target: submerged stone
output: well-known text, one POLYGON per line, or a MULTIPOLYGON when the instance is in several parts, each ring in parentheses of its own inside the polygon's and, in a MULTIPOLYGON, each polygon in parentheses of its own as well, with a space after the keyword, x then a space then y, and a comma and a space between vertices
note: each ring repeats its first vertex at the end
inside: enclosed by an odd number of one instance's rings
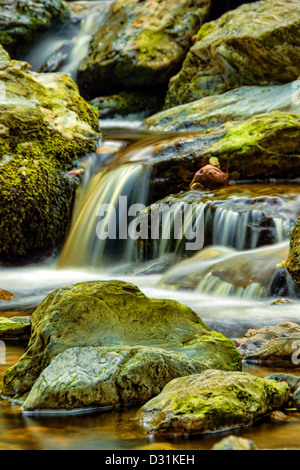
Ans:
POLYGON ((136 87, 151 88, 158 85, 166 86, 171 76, 177 73, 190 46, 191 37, 196 33, 203 22, 208 16, 210 5, 210 0, 179 0, 173 3, 171 9, 169 0, 146 0, 142 2, 137 0, 116 0, 111 6, 104 24, 94 36, 91 42, 88 56, 81 65, 78 75, 80 89, 87 95, 93 97, 114 92, 126 88, 136 89, 136 87))
POLYGON ((284 405, 289 395, 289 388, 287 384, 260 378, 241 372, 229 372, 209 370, 192 376, 175 379, 168 384, 159 395, 151 400, 142 407, 139 413, 139 417, 147 429, 147 433, 151 436, 181 435, 194 435, 219 431, 223 431, 240 427, 252 425, 255 421, 269 414, 272 410, 277 409, 284 405))
POLYGON ((110 408, 144 403, 154 396, 159 394, 166 384, 174 378, 202 372, 206 367, 202 364, 190 358, 183 353, 170 352, 160 348, 116 346, 112 348, 78 347, 70 348, 54 357, 49 366, 44 369, 31 390, 22 407, 23 411, 42 410, 73 410, 77 408, 110 408))
POLYGON ((97 281, 77 284, 73 286, 59 289, 48 295, 31 317, 32 333, 29 346, 19 362, 7 371, 4 378, 3 396, 22 396, 30 390, 42 371, 48 366, 52 358, 69 348, 77 346, 83 347, 87 346, 102 347, 136 346, 157 347, 170 351, 181 352, 210 368, 233 370, 239 369, 241 357, 231 341, 219 333, 210 330, 192 310, 176 301, 147 298, 135 285, 119 281, 97 281))
POLYGON ((261 86, 279 84, 290 82, 298 78, 300 74, 299 29, 300 25, 299 4, 298 0, 264 0, 240 7, 223 15, 219 20, 204 24, 197 34, 197 40, 187 55, 180 72, 170 80, 169 88, 166 100, 166 108, 193 101, 206 96, 219 94, 244 85, 256 85, 261 86))
POLYGON ((212 450, 216 450, 221 451, 227 450, 231 451, 236 450, 240 451, 241 450, 258 450, 254 442, 251 440, 232 435, 227 437, 226 437, 213 446, 212 450))

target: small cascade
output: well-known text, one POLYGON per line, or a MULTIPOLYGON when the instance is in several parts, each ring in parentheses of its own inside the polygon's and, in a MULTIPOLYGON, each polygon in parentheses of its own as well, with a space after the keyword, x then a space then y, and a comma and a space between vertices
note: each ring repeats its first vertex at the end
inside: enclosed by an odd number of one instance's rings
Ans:
POLYGON ((299 297, 300 293, 287 272, 284 261, 288 254, 288 241, 270 246, 247 251, 238 251, 225 249, 221 247, 209 247, 188 260, 183 261, 168 271, 159 283, 159 287, 178 290, 186 289, 216 297, 236 297, 244 299, 259 299, 278 296, 299 297))
POLYGON ((78 35, 72 38, 72 49, 67 61, 63 66, 59 68, 59 71, 67 73, 71 75, 74 80, 76 77, 77 71, 83 59, 87 56, 92 35, 99 29, 99 25, 104 22, 104 20, 112 1, 102 1, 100 2, 92 2, 95 4, 90 9, 89 14, 81 20, 81 30, 78 35))
MULTIPOLYGON (((138 248, 140 261, 158 258, 173 253, 177 258, 194 255, 193 251, 186 250, 186 237, 174 226, 182 220, 182 212, 188 204, 193 206, 195 215, 197 207, 198 218, 192 217, 185 228, 189 232, 194 231, 199 224, 203 224, 203 230, 204 246, 215 245, 229 247, 239 250, 248 250, 257 248, 262 246, 276 244, 288 239, 300 213, 300 196, 294 193, 295 188, 280 186, 278 196, 254 196, 252 187, 248 188, 249 196, 232 195, 231 192, 240 192, 240 187, 233 187, 211 194, 204 192, 191 191, 174 196, 170 196, 149 207, 145 212, 145 217, 151 218, 151 214, 154 210, 158 214, 162 236, 158 239, 146 243, 140 243, 138 248), (170 222, 171 226, 167 228, 167 234, 164 234, 163 220, 164 214, 169 207, 173 215, 170 222)), ((269 187, 264 186, 265 192, 270 191, 269 187)), ((243 192, 247 193, 247 186, 243 192)))
POLYGON ((148 191, 151 167, 139 162, 120 165, 113 169, 103 170, 95 174, 90 180, 88 185, 80 195, 75 212, 71 229, 59 261, 59 267, 89 266, 97 267, 106 263, 123 262, 134 261, 135 245, 135 239, 131 237, 128 231, 130 224, 138 214, 139 208, 137 203, 146 205, 148 201, 148 191), (128 209, 135 203, 136 214, 129 213, 128 209))
POLYGON ((100 0, 96 1, 79 1, 70 3, 70 8, 74 15, 71 22, 54 32, 45 34, 42 38, 29 53, 25 55, 22 59, 30 63, 33 71, 52 72, 62 72, 67 73, 74 79, 76 79, 76 75, 81 62, 87 56, 90 42, 93 35, 104 21, 106 15, 110 6, 114 0, 100 0))

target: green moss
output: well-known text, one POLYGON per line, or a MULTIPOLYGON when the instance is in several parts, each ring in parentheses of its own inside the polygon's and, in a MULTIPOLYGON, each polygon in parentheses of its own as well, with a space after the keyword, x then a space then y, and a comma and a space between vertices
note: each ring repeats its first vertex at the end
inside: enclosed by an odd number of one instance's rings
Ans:
POLYGON ((163 31, 153 31, 145 29, 140 35, 138 39, 139 49, 140 50, 139 59, 146 62, 152 59, 156 59, 157 57, 161 55, 161 50, 163 50, 163 43, 169 41, 169 36, 163 31))

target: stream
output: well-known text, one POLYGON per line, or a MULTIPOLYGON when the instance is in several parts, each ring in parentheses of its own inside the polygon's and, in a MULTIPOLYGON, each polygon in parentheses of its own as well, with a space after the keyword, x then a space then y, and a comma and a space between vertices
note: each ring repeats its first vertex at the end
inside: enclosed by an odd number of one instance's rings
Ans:
MULTIPOLYGON (((117 228, 130 224, 121 209, 120 197, 126 198, 128 205, 138 203, 144 205, 147 216, 149 206, 157 201, 156 192, 160 182, 153 185, 155 167, 169 158, 156 152, 158 147, 167 147, 178 134, 151 132, 142 127, 144 114, 112 119, 100 120, 102 139, 96 152, 88 155, 79 163, 85 173, 76 197, 72 223, 63 247, 51 257, 25 266, 15 267, 0 266, 0 287, 17 295, 11 302, 0 303, 1 316, 30 315, 49 293, 58 288, 84 281, 117 279, 135 283, 148 297, 174 299, 192 308, 208 326, 232 339, 243 336, 248 329, 275 325, 282 321, 299 322, 300 293, 282 263, 287 257, 291 232, 300 213, 299 183, 273 180, 267 184, 244 181, 240 184, 232 184, 224 192, 199 194, 188 192, 182 198, 189 204, 197 202, 205 221, 203 230, 204 246, 200 251, 187 251, 186 234, 176 237, 163 237, 144 244, 130 238, 116 239, 99 239, 97 232, 97 206, 106 204, 113 208, 108 215, 107 224, 115 216, 118 222, 117 228), (289 303, 277 305, 272 303, 282 297, 289 299, 289 303)), ((210 449, 224 435, 212 434, 196 438, 155 440, 146 438, 142 427, 135 419, 136 409, 130 409, 72 415, 24 416, 18 406, 0 400, 0 449, 48 449, 179 450, 210 449)), ((103 20, 111 1, 72 2, 78 21, 43 38, 22 60, 28 61, 34 70, 52 71, 52 69, 68 73, 75 79, 79 64, 86 55, 90 40, 99 22, 103 20)), ((267 418, 251 427, 230 433, 254 440, 259 449, 299 448, 300 412, 289 412, 285 421, 273 423, 267 418)), ((26 343, 6 343, 6 364, 0 364, 0 386, 6 369, 16 363, 26 349, 26 343)), ((244 364, 243 371, 262 377, 287 369, 244 364)), ((161 199, 168 205, 176 203, 176 196, 162 193, 161 199)), ((188 224, 190 232, 194 230, 198 215, 192 212, 188 224)), ((179 133, 188 140, 194 133, 179 133)), ((159 211, 158 223, 163 224, 163 213, 159 211)), ((300 376, 300 368, 294 368, 291 373, 300 376)), ((172 219, 168 228, 174 229, 176 220, 172 219)))

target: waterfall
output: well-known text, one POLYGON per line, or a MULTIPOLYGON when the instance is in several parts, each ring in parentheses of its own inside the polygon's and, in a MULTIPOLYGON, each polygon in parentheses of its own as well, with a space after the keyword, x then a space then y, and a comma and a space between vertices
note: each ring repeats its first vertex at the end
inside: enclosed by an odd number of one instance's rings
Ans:
POLYGON ((116 168, 96 173, 91 179, 88 186, 80 196, 78 204, 76 208, 72 226, 59 261, 59 267, 87 266, 96 267, 103 265, 106 261, 111 263, 112 258, 117 262, 134 261, 135 245, 135 240, 127 236, 127 228, 131 219, 120 204, 126 197, 126 208, 137 202, 146 205, 148 201, 148 191, 151 166, 137 162, 122 165, 116 168), (116 232, 114 238, 99 239, 97 228, 99 221, 99 207, 106 208, 106 217, 107 225, 116 223, 116 232), (121 227, 123 227, 123 233, 119 236, 121 227), (124 237, 124 226, 126 233, 124 237))
MULTIPOLYGON (((205 246, 213 245, 230 247, 240 251, 254 249, 266 245, 276 244, 288 239, 300 212, 300 196, 291 192, 294 188, 282 187, 283 194, 275 197, 251 197, 251 189, 249 196, 230 195, 224 199, 225 189, 221 195, 222 198, 218 199, 219 193, 209 196, 204 192, 199 196, 199 192, 191 191, 174 196, 170 196, 160 201, 145 212, 150 218, 151 210, 158 211, 161 228, 165 207, 178 206, 177 212, 183 211, 183 206, 178 205, 178 201, 198 206, 198 213, 202 215, 196 220, 193 216, 188 223, 193 230, 199 223, 203 224, 205 246)), ((158 240, 153 240, 148 244, 139 243, 139 257, 140 261, 159 258, 172 253, 178 258, 194 255, 185 250, 185 240, 184 236, 178 240, 173 239, 175 216, 171 220, 171 238, 162 237, 158 240)), ((232 187, 231 191, 239 191, 238 187, 232 187)))

